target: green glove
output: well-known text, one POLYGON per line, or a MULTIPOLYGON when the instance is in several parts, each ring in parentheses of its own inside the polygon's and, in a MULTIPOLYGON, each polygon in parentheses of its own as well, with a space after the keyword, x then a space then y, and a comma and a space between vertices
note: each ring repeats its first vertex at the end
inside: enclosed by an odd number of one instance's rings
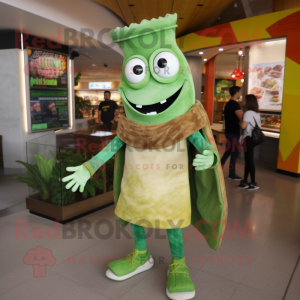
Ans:
POLYGON ((86 182, 91 178, 90 173, 82 164, 81 166, 73 167, 68 167, 65 169, 69 172, 74 172, 73 174, 63 178, 62 181, 64 182, 71 181, 66 185, 66 189, 70 189, 73 185, 72 192, 76 192, 76 191, 80 185, 80 189, 79 189, 81 193, 85 190, 84 189, 86 182))
POLYGON ((214 152, 210 150, 206 150, 201 154, 197 154, 195 159, 193 161, 193 166, 197 167, 195 169, 198 171, 204 170, 209 168, 213 165, 214 161, 214 152))

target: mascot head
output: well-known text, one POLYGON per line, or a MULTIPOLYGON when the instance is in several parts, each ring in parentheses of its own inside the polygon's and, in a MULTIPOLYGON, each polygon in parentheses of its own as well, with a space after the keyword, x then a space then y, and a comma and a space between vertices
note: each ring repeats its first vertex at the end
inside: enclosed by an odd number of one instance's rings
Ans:
POLYGON ((175 33, 177 14, 167 14, 164 18, 160 17, 158 19, 144 20, 139 24, 133 23, 129 27, 117 28, 109 33, 112 38, 120 47, 124 53, 124 57, 122 75, 122 82, 119 89, 124 106, 127 118, 137 123, 148 125, 153 125, 167 122, 187 112, 195 103, 195 94, 193 81, 190 69, 187 60, 176 44, 175 33))

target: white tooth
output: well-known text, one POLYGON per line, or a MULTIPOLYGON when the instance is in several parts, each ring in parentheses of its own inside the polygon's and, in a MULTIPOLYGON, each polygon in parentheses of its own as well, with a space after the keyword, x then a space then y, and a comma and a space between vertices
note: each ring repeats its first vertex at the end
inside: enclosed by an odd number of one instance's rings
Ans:
POLYGON ((166 100, 164 100, 159 103, 162 104, 168 101, 166 100))
POLYGON ((137 108, 142 108, 142 105, 136 105, 137 108))
POLYGON ((155 110, 154 112, 146 113, 149 115, 154 115, 158 113, 156 112, 155 110))

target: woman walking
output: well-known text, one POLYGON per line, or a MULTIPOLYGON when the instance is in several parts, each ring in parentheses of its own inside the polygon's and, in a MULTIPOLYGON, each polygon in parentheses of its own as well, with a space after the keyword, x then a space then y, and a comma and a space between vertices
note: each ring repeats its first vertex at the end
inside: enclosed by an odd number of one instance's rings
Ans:
POLYGON ((261 121, 258 107, 258 103, 257 99, 255 95, 250 94, 246 96, 245 112, 243 117, 243 121, 240 122, 240 125, 243 130, 243 133, 241 137, 241 141, 244 147, 245 162, 245 166, 244 179, 239 184, 238 188, 244 188, 250 191, 260 189, 255 180, 255 175, 254 152, 254 148, 255 146, 252 140, 252 131, 256 124, 261 128, 261 121), (251 183, 248 183, 248 178, 250 172, 251 183))

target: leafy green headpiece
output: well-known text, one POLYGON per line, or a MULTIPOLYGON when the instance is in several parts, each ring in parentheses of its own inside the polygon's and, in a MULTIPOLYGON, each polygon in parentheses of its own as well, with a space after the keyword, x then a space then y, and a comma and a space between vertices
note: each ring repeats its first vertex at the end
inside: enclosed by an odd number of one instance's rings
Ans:
POLYGON ((124 54, 122 78, 122 82, 119 88, 127 118, 137 123, 153 125, 169 121, 185 113, 192 107, 195 102, 195 95, 193 81, 188 63, 185 57, 176 44, 175 31, 177 18, 177 14, 168 14, 164 17, 159 17, 158 19, 144 20, 139 24, 133 23, 129 27, 117 28, 109 33, 112 38, 120 47, 124 54))

